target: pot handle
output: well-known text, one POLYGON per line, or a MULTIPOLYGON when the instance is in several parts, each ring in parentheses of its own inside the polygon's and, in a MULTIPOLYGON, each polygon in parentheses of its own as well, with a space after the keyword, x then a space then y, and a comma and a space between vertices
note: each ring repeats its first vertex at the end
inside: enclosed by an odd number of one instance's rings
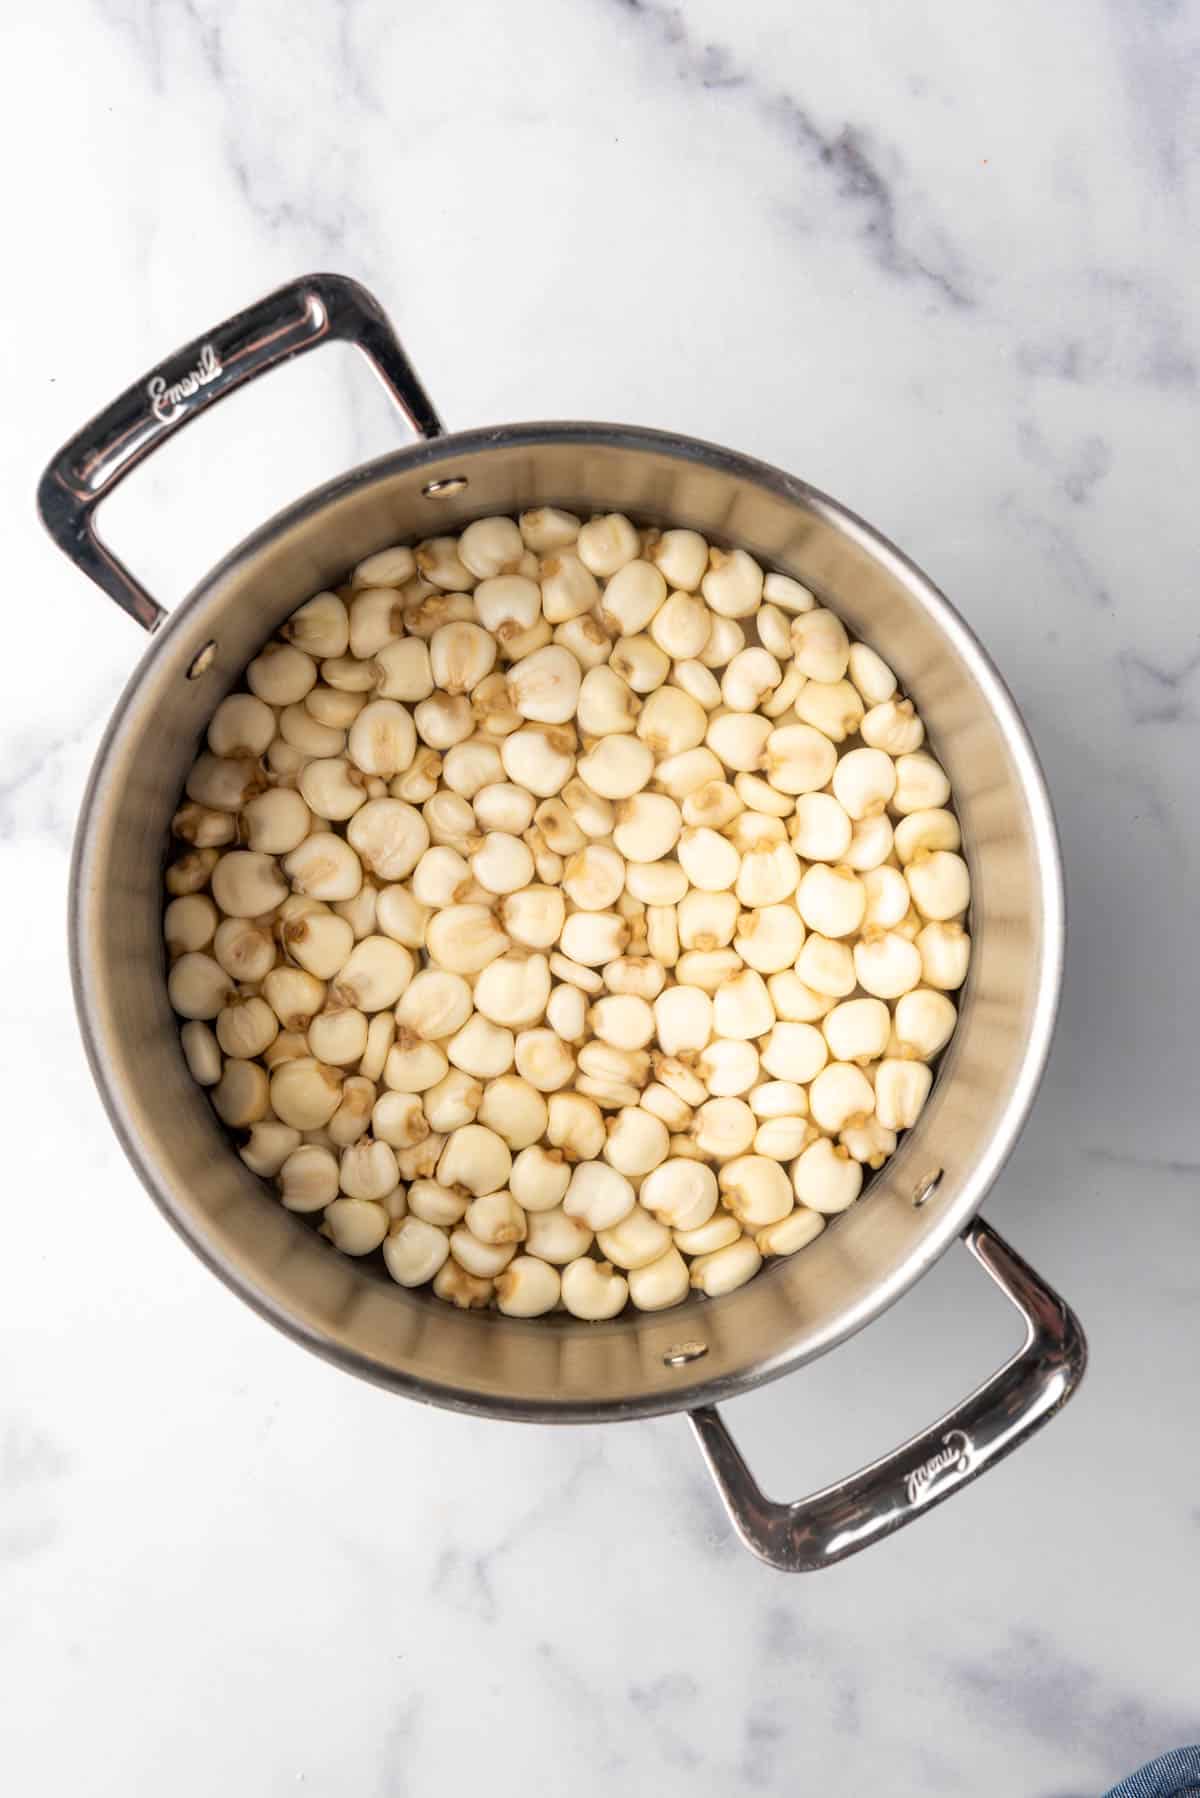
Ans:
POLYGON ((57 452, 39 482, 38 507, 43 522, 60 549, 148 632, 157 629, 166 612, 98 537, 92 516, 98 504, 148 455, 212 405, 269 370, 328 341, 348 341, 364 353, 417 434, 424 439, 442 434, 442 424, 379 304, 359 283, 339 274, 316 273, 291 282, 189 343, 133 384, 57 452))
POLYGON ((1022 1443, 1068 1400, 1082 1377, 1088 1356, 1085 1335, 1072 1309, 979 1217, 962 1233, 966 1246, 1025 1319, 1025 1343, 1005 1365, 932 1426, 852 1476, 799 1501, 784 1503, 765 1498, 715 1408, 704 1407, 688 1414, 699 1445, 739 1537, 758 1558, 780 1571, 809 1571, 834 1564, 892 1533, 947 1499, 1022 1443))

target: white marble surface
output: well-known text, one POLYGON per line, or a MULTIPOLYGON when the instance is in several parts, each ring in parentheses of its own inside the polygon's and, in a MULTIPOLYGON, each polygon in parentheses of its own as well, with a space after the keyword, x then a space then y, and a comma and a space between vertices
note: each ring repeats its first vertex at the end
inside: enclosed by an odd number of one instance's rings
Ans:
MULTIPOLYGON (((1196 1036, 1200 659, 1195 592, 1199 10, 1193 0, 984 0, 970 6, 554 0, 428 7, 237 0, 49 0, 6 21, 9 276, 3 295, 4 652, 0 659, 0 880, 5 972, 0 1038, 9 1140, 0 1282, 0 1765, 21 1794, 422 1794, 435 1789, 683 1794, 880 1792, 1088 1798, 1147 1755, 1200 1736, 1196 1672, 1200 1490, 1194 1375, 1200 1341, 1196 1036), (734 1546, 681 1423, 555 1431, 478 1423, 404 1404, 310 1359, 251 1316, 186 1253, 146 1202, 102 1118, 77 1042, 63 955, 64 874, 81 785, 104 719, 141 645, 137 632, 55 555, 33 521, 33 482, 53 447, 145 365, 281 280, 315 266, 359 275, 391 310, 450 425, 572 414, 670 425, 790 467, 870 516, 934 574, 988 643, 1032 723, 1060 811, 1073 922, 1063 1023, 1037 1110, 987 1212, 1083 1313, 1094 1359, 1079 1400, 1023 1453, 910 1531, 819 1579, 770 1575, 734 1546)), ((109 536, 168 600, 276 504, 397 439, 368 374, 340 352, 273 379, 194 432, 111 506, 109 536)), ((878 1327, 814 1369, 735 1404, 730 1417, 770 1485, 798 1490, 840 1473, 935 1414, 1008 1345, 1008 1316, 956 1253, 878 1327)))

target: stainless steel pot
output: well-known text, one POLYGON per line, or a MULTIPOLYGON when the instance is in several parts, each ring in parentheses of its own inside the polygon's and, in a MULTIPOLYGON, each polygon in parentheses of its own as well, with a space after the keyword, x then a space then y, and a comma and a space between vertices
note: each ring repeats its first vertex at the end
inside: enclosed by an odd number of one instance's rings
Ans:
POLYGON ((446 435, 379 306, 353 281, 319 274, 293 283, 187 346, 125 393, 55 456, 38 490, 41 515, 61 548, 153 637, 118 704, 95 763, 79 824, 71 882, 70 954, 82 1031, 97 1084, 125 1150, 155 1202, 200 1257, 265 1318, 336 1364, 413 1398, 490 1416, 581 1423, 687 1412, 738 1532, 759 1557, 786 1570, 827 1566, 924 1513, 1008 1452, 1066 1401, 1085 1369, 1086 1343, 1074 1314, 976 1214, 1027 1115, 1048 1051, 1062 971, 1063 897, 1054 822, 1035 755, 1008 691, 965 623, 918 569, 862 521, 793 477, 721 448, 656 431, 590 423, 525 424, 446 435), (736 543, 830 598, 852 629, 880 650, 915 697, 954 784, 974 886, 973 957, 958 1028, 922 1118, 858 1203, 798 1257, 775 1264, 732 1296, 594 1325, 562 1317, 526 1322, 454 1310, 333 1253, 242 1166, 185 1066, 166 994, 160 931, 162 862, 172 811, 210 714, 259 646, 296 605, 377 548, 543 502, 587 512, 614 509, 736 543), (202 411, 274 365, 334 339, 363 349, 418 436, 414 444, 321 487, 264 526, 211 571, 170 618, 95 535, 93 510, 140 461, 202 411), (802 1365, 869 1323, 905 1292, 958 1237, 1024 1317, 1026 1341, 1010 1362, 928 1430, 849 1479, 792 1505, 764 1498, 712 1405, 802 1365))

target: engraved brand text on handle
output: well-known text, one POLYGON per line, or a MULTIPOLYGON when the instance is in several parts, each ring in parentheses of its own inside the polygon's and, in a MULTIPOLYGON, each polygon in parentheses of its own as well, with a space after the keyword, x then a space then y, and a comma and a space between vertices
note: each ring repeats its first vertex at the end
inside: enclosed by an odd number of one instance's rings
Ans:
POLYGON ((149 381, 147 391, 155 418, 164 423, 170 423, 179 415, 188 400, 222 373, 222 364, 212 345, 205 343, 195 366, 174 383, 168 384, 164 376, 157 375, 149 381))
POLYGON ((973 1448, 970 1437, 962 1430, 953 1430, 942 1437, 943 1448, 911 1471, 906 1478, 906 1489, 909 1502, 914 1505, 921 1500, 940 1474, 949 1469, 961 1472, 968 1469, 973 1448))

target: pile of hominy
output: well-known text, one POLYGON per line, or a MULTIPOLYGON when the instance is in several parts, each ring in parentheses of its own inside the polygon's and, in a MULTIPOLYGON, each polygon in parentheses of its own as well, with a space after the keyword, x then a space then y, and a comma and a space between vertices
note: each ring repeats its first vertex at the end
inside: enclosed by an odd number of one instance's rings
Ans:
POLYGON ((186 848, 166 869, 169 988, 187 1061, 254 1172, 274 1181, 287 1209, 322 1214, 321 1233, 347 1255, 381 1254, 392 1278, 456 1304, 530 1318, 560 1308, 589 1321, 734 1290, 769 1257, 795 1253, 850 1204, 922 1110, 967 969, 969 880, 947 780, 890 668, 798 583, 685 529, 640 530, 627 518, 538 509, 368 557, 341 590, 319 593, 294 613, 215 712, 172 827, 186 848))

